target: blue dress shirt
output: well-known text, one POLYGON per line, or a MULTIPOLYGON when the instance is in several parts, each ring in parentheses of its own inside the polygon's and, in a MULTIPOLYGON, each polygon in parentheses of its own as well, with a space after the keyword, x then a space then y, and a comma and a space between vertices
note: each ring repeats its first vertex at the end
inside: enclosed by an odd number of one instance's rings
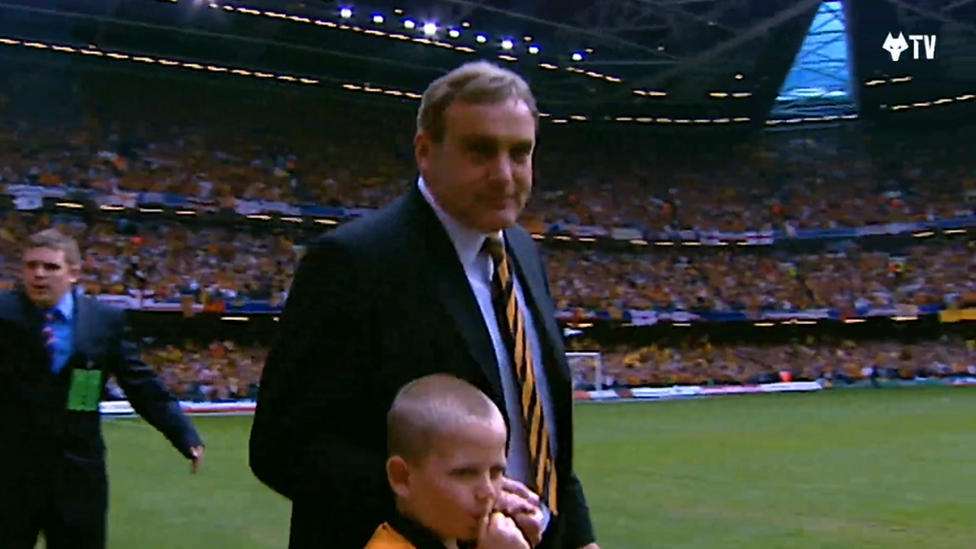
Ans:
POLYGON ((45 315, 44 330, 52 335, 51 340, 47 347, 51 355, 50 369, 53 373, 58 374, 67 363, 73 351, 73 325, 72 321, 74 310, 74 294, 69 291, 58 303, 55 307, 47 311, 45 315))

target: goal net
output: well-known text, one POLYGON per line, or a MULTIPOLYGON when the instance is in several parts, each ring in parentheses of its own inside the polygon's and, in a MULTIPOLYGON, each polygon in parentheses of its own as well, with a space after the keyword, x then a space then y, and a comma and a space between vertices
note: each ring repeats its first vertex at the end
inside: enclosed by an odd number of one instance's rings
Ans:
POLYGON ((603 383, 603 376, 601 356, 599 352, 567 352, 567 358, 573 377, 574 390, 586 391, 591 390, 601 390, 604 388, 603 383))

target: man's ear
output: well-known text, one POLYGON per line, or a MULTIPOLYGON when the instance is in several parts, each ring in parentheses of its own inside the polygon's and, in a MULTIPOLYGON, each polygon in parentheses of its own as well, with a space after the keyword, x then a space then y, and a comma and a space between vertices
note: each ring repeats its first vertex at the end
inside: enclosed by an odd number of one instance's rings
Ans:
POLYGON ((81 276, 82 271, 82 267, 79 263, 79 265, 71 265, 68 267, 69 273, 69 279, 72 284, 76 284, 81 276))
POLYGON ((430 157, 434 146, 429 134, 423 131, 419 131, 415 136, 414 142, 415 154, 415 160, 419 170, 423 173, 427 170, 430 164, 430 157))
POLYGON ((386 471, 389 483, 392 489, 397 496, 404 498, 409 497, 410 487, 410 468, 406 461, 400 456, 391 456, 386 463, 386 471))

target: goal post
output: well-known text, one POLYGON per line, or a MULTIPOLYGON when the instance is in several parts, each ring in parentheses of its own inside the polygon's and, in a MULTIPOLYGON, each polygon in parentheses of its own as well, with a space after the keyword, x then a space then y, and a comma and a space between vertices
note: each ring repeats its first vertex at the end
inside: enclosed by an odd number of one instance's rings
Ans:
POLYGON ((566 352, 567 360, 573 376, 573 380, 574 390, 603 390, 604 386, 604 376, 600 352, 566 352))

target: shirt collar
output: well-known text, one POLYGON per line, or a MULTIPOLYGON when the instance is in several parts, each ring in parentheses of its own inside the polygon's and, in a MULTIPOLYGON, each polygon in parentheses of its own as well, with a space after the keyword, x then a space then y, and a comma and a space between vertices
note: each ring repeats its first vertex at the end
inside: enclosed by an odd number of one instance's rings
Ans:
POLYGON ((422 525, 418 522, 396 511, 387 521, 386 525, 406 539, 417 549, 444 549, 449 545, 438 539, 436 535, 429 529, 422 525))
POLYGON ((61 315, 63 319, 70 321, 72 318, 74 310, 74 295, 72 290, 69 290, 52 310, 58 311, 61 315))
POLYGON ((463 225, 440 207, 431 193, 422 177, 418 178, 418 187, 424 198, 431 207, 445 229, 454 246, 462 265, 466 268, 472 265, 480 252, 487 237, 486 234, 471 229, 463 225))

